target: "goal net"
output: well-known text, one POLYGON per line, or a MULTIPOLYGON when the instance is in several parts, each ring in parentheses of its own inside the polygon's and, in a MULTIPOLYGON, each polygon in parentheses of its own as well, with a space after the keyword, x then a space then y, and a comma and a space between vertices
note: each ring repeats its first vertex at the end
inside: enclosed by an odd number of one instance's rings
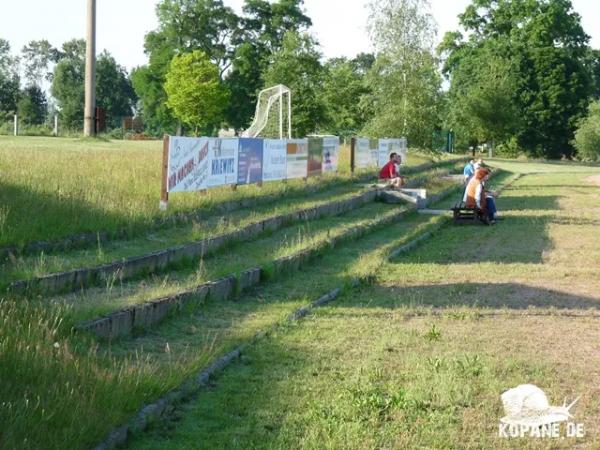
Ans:
POLYGON ((254 119, 250 127, 242 133, 242 137, 256 137, 277 138, 282 139, 287 137, 291 139, 292 134, 291 119, 291 93, 290 89, 283 85, 278 85, 262 90, 259 94, 254 119))

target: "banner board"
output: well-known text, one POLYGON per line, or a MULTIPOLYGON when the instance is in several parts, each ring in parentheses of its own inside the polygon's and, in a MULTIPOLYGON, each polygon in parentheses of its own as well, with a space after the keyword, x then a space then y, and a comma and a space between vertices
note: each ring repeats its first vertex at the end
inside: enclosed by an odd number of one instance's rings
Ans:
POLYGON ((262 139, 257 139, 241 138, 239 141, 238 166, 237 183, 239 185, 259 183, 263 180, 263 149, 264 143, 262 139))
POLYGON ((208 180, 211 169, 211 155, 209 151, 210 138, 205 138, 171 137, 169 141, 169 153, 167 175, 167 192, 175 192, 196 191, 208 188, 208 180))
POLYGON ((323 158, 322 169, 323 173, 337 172, 338 168, 339 158, 339 153, 340 141, 338 137, 324 137, 323 140, 323 158))
POLYGON ((307 176, 308 148, 308 141, 305 139, 293 139, 287 141, 286 153, 287 159, 287 179, 298 178, 303 178, 307 176))
POLYGON ((210 138, 209 143, 209 151, 211 167, 207 185, 210 187, 237 183, 239 139, 235 138, 210 138))
POLYGON ((379 142, 378 163, 378 167, 383 167, 389 160, 389 156, 392 152, 399 153, 402 159, 402 164, 406 163, 407 154, 406 139, 380 139, 379 142))
POLYGON ((263 142, 263 173, 262 180, 265 182, 283 180, 287 178, 287 151, 286 140, 280 139, 265 139, 263 142))
POLYGON ((377 167, 379 160, 379 144, 377 139, 361 138, 356 139, 355 152, 355 164, 357 168, 362 169, 362 168, 377 167))

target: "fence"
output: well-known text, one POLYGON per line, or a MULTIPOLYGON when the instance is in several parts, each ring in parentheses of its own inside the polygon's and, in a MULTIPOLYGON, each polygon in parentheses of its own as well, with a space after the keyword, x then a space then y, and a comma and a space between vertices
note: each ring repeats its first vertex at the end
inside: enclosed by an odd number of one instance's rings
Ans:
MULTIPOLYGON (((340 139, 334 136, 314 137, 298 139, 222 138, 165 136, 163 146, 162 188, 160 206, 164 210, 168 207, 169 193, 203 191, 217 186, 230 185, 234 188, 241 185, 293 179, 305 179, 323 174, 338 172, 340 148, 340 139)), ((351 169, 353 173, 356 168, 381 167, 388 161, 390 152, 400 153, 406 162, 407 150, 407 139, 381 139, 353 138, 351 142, 351 169)))
POLYGON ((14 115, 12 116, 5 116, 0 122, 0 135, 11 135, 15 136, 22 135, 58 136, 59 130, 59 122, 57 114, 51 118, 49 122, 42 124, 31 125, 22 123, 18 115, 14 115))

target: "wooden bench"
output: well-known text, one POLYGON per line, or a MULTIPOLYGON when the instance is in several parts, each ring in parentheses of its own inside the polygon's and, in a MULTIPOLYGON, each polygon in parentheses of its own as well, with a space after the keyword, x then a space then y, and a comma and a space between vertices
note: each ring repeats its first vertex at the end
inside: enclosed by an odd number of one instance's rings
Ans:
POLYGON ((469 223, 482 223, 487 225, 491 225, 489 219, 483 212, 480 208, 471 208, 466 206, 464 202, 458 201, 451 209, 453 212, 453 217, 454 223, 458 224, 469 223))

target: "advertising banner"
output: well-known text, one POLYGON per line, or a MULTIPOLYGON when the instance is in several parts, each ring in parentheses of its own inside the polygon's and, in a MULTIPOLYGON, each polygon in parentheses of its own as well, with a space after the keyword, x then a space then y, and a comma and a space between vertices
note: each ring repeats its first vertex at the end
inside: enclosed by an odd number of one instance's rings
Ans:
POLYGON ((205 189, 208 187, 208 180, 211 169, 211 155, 209 151, 210 138, 171 137, 169 141, 169 153, 167 179, 167 192, 187 192, 205 189))
POLYGON ((257 139, 241 138, 239 142, 237 185, 260 183, 263 179, 263 139, 257 139))
POLYGON ((288 179, 297 178, 303 178, 307 176, 308 148, 308 141, 305 139, 293 139, 287 141, 286 151, 287 161, 287 166, 286 170, 288 179))
POLYGON ((210 138, 209 145, 209 153, 211 160, 211 168, 207 183, 208 187, 232 184, 237 184, 238 160, 238 153, 239 139, 235 138, 210 138))
POLYGON ((393 152, 400 154, 402 159, 402 164, 406 164, 407 152, 407 143, 406 139, 380 139, 379 142, 378 165, 380 167, 386 164, 389 160, 389 155, 393 152))
POLYGON ((323 138, 308 138, 308 176, 314 176, 322 174, 323 158, 323 138))
POLYGON ((339 153, 340 141, 338 137, 327 137, 323 139, 323 163, 322 167, 323 173, 337 172, 338 168, 339 158, 339 153))
POLYGON ((286 162, 287 158, 287 151, 286 140, 266 139, 263 142, 263 171, 262 180, 265 182, 283 180, 287 178, 287 166, 286 162))
POLYGON ((379 158, 379 144, 377 139, 361 138, 356 139, 355 152, 355 167, 360 169, 378 166, 379 158))

